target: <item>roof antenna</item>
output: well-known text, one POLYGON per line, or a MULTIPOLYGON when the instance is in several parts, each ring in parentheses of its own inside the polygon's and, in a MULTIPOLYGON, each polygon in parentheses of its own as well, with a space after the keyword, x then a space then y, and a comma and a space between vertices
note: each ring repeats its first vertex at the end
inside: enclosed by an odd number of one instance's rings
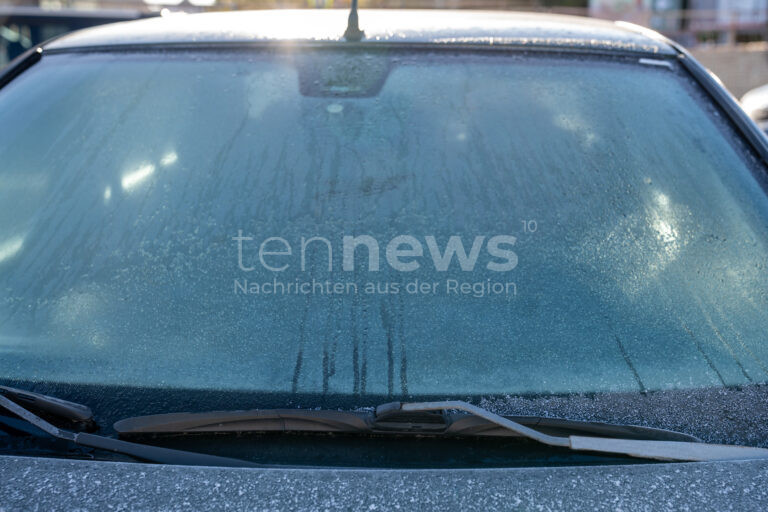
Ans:
POLYGON ((359 42, 364 36, 364 32, 359 29, 357 6, 358 4, 358 0, 352 0, 351 4, 351 8, 348 20, 348 25, 344 34, 344 38, 348 41, 353 42, 359 42))

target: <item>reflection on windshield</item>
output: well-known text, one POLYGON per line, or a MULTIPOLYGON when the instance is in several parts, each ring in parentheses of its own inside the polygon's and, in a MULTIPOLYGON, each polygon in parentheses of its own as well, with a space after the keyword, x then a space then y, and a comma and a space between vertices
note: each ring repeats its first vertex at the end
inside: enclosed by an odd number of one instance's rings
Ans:
POLYGON ((0 244, 0 263, 11 258, 17 254, 21 250, 24 241, 23 237, 17 236, 5 241, 0 244))
POLYGON ((137 169, 123 175, 121 182, 122 187, 125 191, 129 192, 143 182, 153 174, 157 168, 152 164, 143 164, 137 169))
MULTIPOLYGON (((391 67, 374 95, 332 89, 302 94, 300 74, 292 57, 257 53, 245 56, 195 55, 50 56, 0 93, 0 127, 0 156, 0 290, 0 374, 7 378, 129 385, 352 395, 452 395, 620 392, 741 385, 768 381, 766 247, 768 200, 748 169, 747 158, 701 106, 703 100, 669 69, 644 69, 630 63, 468 55, 386 55, 391 67), (21 169, 30 169, 28 187, 2 188, 21 169)), ((345 59, 342 53, 327 53, 325 59, 345 59)))

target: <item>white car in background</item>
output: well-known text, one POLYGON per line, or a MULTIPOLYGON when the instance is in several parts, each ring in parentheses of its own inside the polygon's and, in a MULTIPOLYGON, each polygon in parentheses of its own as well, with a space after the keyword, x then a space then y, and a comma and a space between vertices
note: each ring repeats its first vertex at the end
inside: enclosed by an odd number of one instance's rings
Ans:
POLYGON ((761 130, 768 131, 768 85, 763 85, 747 92, 741 99, 741 105, 750 117, 757 123, 761 130))

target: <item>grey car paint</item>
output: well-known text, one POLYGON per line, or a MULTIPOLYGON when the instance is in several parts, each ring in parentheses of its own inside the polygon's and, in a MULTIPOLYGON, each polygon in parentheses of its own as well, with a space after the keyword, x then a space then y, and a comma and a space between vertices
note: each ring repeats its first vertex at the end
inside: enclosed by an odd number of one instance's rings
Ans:
POLYGON ((754 461, 652 465, 519 469, 457 470, 231 469, 8 457, 0 457, 0 511, 33 510, 192 510, 211 509, 244 510, 392 510, 401 509, 480 510, 503 509, 541 510, 768 510, 768 461, 754 461))

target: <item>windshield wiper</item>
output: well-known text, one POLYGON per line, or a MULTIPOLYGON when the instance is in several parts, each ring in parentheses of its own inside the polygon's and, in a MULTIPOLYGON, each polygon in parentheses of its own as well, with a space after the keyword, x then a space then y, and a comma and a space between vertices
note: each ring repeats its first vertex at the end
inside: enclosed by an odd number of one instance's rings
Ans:
MULTIPOLYGON (((753 459, 768 459, 768 449, 703 443, 694 437, 671 431, 644 427, 615 425, 536 417, 505 417, 462 401, 439 401, 416 403, 395 402, 381 405, 372 412, 353 412, 293 409, 161 414, 124 419, 114 424, 115 430, 122 435, 209 432, 267 432, 282 431, 415 434, 454 436, 519 436, 550 446, 574 450, 670 461, 707 461, 753 459)), ((73 432, 59 428, 29 410, 25 406, 62 420, 85 424, 93 421, 93 415, 87 406, 31 392, 0 386, 0 407, 54 437, 83 446, 131 456, 142 460, 167 464, 245 467, 264 467, 243 460, 147 445, 81 432, 73 432)))
POLYGON ((418 412, 442 410, 459 410, 475 415, 529 439, 551 446, 567 448, 578 451, 600 452, 649 459, 672 461, 712 461, 754 459, 768 459, 768 449, 729 445, 710 444, 701 442, 648 440, 581 436, 552 436, 538 431, 471 404, 461 401, 443 401, 435 402, 391 404, 391 407, 404 412, 418 412))
POLYGON ((59 418, 71 420, 73 416, 79 418, 87 407, 46 396, 3 387, 0 397, 0 408, 12 413, 50 435, 57 438, 83 446, 131 456, 145 461, 177 465, 247 467, 260 467, 262 466, 242 460, 139 444, 83 432, 73 432, 59 428, 33 413, 7 396, 10 395, 17 399, 27 401, 28 397, 33 398, 35 406, 47 408, 47 413, 60 412, 59 418))
MULTIPOLYGON (((400 402, 380 405, 375 411, 350 411, 293 409, 275 409, 189 413, 171 413, 134 417, 121 420, 114 424, 114 429, 123 436, 154 434, 277 432, 296 432, 402 434, 420 433, 433 435, 467 437, 516 436, 520 434, 481 417, 463 412, 450 412, 446 409, 411 412, 402 410, 400 402)), ((516 423, 553 435, 567 435, 578 434, 625 438, 701 442, 697 437, 673 431, 639 426, 611 424, 532 416, 505 416, 516 423)))
POLYGON ((419 403, 390 403, 379 406, 372 412, 291 409, 158 414, 125 419, 115 423, 114 428, 122 436, 153 434, 245 432, 325 432, 371 434, 411 434, 449 436, 519 436, 551 446, 575 450, 671 461, 705 461, 768 458, 768 449, 727 445, 707 444, 692 436, 667 430, 635 426, 628 426, 534 417, 504 417, 462 401, 440 401, 419 403))
MULTIPOLYGON (((408 434, 419 433, 444 436, 484 437, 491 436, 521 436, 519 434, 480 417, 462 412, 450 412, 444 409, 414 412, 401 411, 399 403, 379 405, 375 411, 354 411, 287 409, 268 409, 200 412, 196 413, 170 413, 127 418, 114 423, 114 429, 122 436, 136 436, 161 434, 283 432, 368 434, 408 434)), ((512 421, 552 435, 566 435, 577 434, 627 438, 700 442, 696 437, 672 431, 646 427, 587 422, 555 418, 506 416, 512 421)))
POLYGON ((31 410, 40 412, 76 423, 87 425, 93 423, 93 414, 90 408, 84 405, 41 394, 15 388, 4 386, 0 386, 0 395, 3 395, 31 410))

